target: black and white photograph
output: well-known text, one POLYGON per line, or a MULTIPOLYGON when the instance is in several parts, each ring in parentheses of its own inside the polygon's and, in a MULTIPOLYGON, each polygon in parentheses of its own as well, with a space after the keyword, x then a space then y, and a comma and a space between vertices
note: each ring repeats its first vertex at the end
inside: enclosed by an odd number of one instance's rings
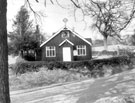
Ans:
POLYGON ((0 103, 135 103, 135 0, 0 0, 0 103))

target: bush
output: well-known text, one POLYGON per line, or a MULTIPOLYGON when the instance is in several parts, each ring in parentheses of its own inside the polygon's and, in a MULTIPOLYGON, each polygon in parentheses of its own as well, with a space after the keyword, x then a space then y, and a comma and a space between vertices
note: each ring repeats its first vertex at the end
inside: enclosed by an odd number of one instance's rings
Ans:
POLYGON ((88 79, 88 77, 81 75, 83 74, 77 73, 73 73, 69 71, 58 69, 53 70, 49 70, 46 68, 39 68, 39 72, 31 72, 25 73, 21 75, 17 76, 13 75, 15 76, 10 76, 9 79, 10 88, 11 90, 24 89, 37 87, 49 85, 58 83, 62 83, 81 80, 88 79))
POLYGON ((128 70, 133 68, 132 62, 130 58, 126 56, 122 56, 120 57, 116 57, 105 59, 98 59, 86 61, 65 62, 46 62, 42 61, 32 62, 25 61, 23 62, 19 62, 14 65, 10 65, 10 67, 16 74, 20 74, 22 75, 14 76, 16 75, 10 76, 10 84, 11 88, 19 88, 24 89, 39 86, 48 85, 56 83, 70 82, 70 81, 86 79, 93 77, 95 78, 97 77, 108 76, 114 74, 119 73, 123 71, 128 70), (61 69, 58 69, 59 68, 61 69))
POLYGON ((132 69, 133 67, 132 66, 132 62, 130 58, 126 56, 123 56, 119 57, 115 57, 107 59, 96 60, 91 62, 92 64, 90 65, 94 67, 90 68, 92 72, 92 76, 95 77, 107 75, 105 74, 107 69, 107 68, 112 70, 109 71, 111 71, 110 74, 114 74, 119 73, 123 71, 128 69, 132 69))
POLYGON ((47 67, 49 70, 58 69, 70 70, 75 71, 81 73, 85 75, 89 73, 91 73, 94 77, 94 75, 99 74, 100 76, 104 75, 103 70, 104 72, 103 66, 106 65, 111 65, 113 67, 116 67, 116 70, 115 68, 113 69, 113 73, 116 73, 121 71, 119 67, 121 67, 123 65, 127 65, 131 64, 130 69, 132 69, 132 63, 131 59, 127 56, 123 56, 119 57, 115 57, 104 59, 95 59, 86 61, 82 61, 66 62, 50 62, 40 61, 30 62, 26 61, 22 62, 19 62, 14 65, 10 66, 15 73, 18 74, 18 73, 21 74, 28 72, 39 71, 39 68, 43 67, 47 67))
POLYGON ((39 71, 39 68, 45 66, 46 68, 46 62, 42 61, 38 61, 32 62, 25 61, 23 62, 18 62, 15 64, 13 64, 9 66, 15 74, 24 74, 22 73, 37 71, 35 72, 39 71))
POLYGON ((67 69, 67 67, 61 62, 50 62, 45 65, 47 66, 49 70, 53 70, 55 68, 67 69))

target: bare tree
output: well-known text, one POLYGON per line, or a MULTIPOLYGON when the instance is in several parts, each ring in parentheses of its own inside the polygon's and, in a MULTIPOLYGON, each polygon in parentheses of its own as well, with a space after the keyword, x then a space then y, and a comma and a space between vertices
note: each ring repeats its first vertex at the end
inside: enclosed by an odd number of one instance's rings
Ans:
MULTIPOLYGON (((73 9, 75 9, 74 12, 75 13, 77 9, 80 9, 82 12, 84 16, 89 16, 94 21, 92 27, 96 28, 103 37, 104 39, 104 45, 106 51, 107 49, 107 40, 108 36, 112 36, 112 37, 116 36, 121 39, 120 36, 121 31, 123 31, 131 22, 134 18, 135 10, 135 0, 68 0, 74 5, 73 9)), ((63 8, 64 7, 60 4, 59 0, 49 0, 53 5, 56 1, 56 3, 63 8)), ((43 0, 45 1, 45 7, 46 5, 47 0, 43 0)), ((29 0, 26 1, 29 2, 29 0)), ((32 9, 31 9, 32 11, 34 10, 32 9)))
POLYGON ((108 36, 116 36, 120 38, 120 33, 130 24, 134 17, 135 9, 135 1, 133 0, 100 0, 80 0, 82 1, 76 0, 71 0, 71 1, 74 5, 76 8, 81 9, 84 16, 88 16, 94 20, 92 27, 95 27, 104 38, 104 42, 105 50, 107 50, 107 40, 108 36))

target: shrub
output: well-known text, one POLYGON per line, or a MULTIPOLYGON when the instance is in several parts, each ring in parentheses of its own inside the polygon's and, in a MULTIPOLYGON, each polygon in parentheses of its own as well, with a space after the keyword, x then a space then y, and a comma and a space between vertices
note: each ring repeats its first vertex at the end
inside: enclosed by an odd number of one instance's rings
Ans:
POLYGON ((114 67, 110 65, 104 65, 103 64, 102 69, 104 73, 104 77, 112 75, 112 71, 114 67))
POLYGON ((17 76, 13 75, 15 76, 11 76, 9 77, 10 89, 13 90, 21 89, 32 88, 36 87, 49 85, 58 83, 62 83, 81 80, 87 79, 88 77, 81 75, 83 74, 77 73, 73 73, 69 71, 59 69, 49 70, 46 68, 39 68, 39 72, 31 72, 25 73, 21 75, 17 76))
POLYGON ((106 71, 105 70, 105 66, 107 68, 109 66, 108 70, 109 69, 111 69, 111 70, 110 74, 114 74, 119 73, 123 71, 124 71, 122 66, 125 66, 127 70, 128 69, 132 69, 132 62, 130 58, 126 56, 123 56, 119 57, 115 57, 107 59, 97 60, 90 62, 93 64, 92 71, 91 69, 93 77, 104 76, 106 71))
POLYGON ((61 62, 50 62, 45 65, 47 66, 49 70, 53 70, 55 68, 59 68, 64 69, 68 68, 61 62))
POLYGON ((84 61, 65 62, 55 62, 57 61, 52 62, 38 61, 30 62, 26 61, 22 62, 19 62, 9 67, 17 74, 22 74, 28 72, 37 71, 35 72, 39 71, 39 68, 42 67, 46 67, 50 70, 56 69, 60 68, 58 69, 70 70, 74 71, 79 72, 85 75, 85 74, 92 73, 92 75, 99 74, 101 76, 105 73, 101 72, 103 71, 103 66, 106 65, 111 65, 113 67, 116 67, 116 71, 115 68, 113 68, 113 72, 115 73, 120 72, 120 69, 122 68, 117 68, 117 66, 127 65, 131 66, 128 68, 132 69, 132 62, 130 58, 131 57, 125 56, 121 56, 119 57, 115 57, 103 59, 96 59, 84 61))
POLYGON ((15 64, 13 64, 9 66, 15 74, 22 74, 28 72, 39 71, 39 68, 45 66, 46 68, 46 62, 42 61, 38 61, 32 62, 25 61, 23 62, 18 62, 15 64))
POLYGON ((108 76, 114 74, 119 73, 126 70, 134 68, 133 67, 132 62, 130 58, 127 56, 122 56, 120 57, 116 57, 105 59, 97 59, 86 61, 65 62, 46 62, 42 61, 30 62, 27 61, 23 62, 19 62, 14 65, 10 65, 10 67, 16 74, 20 74, 22 75, 14 76, 10 76, 10 85, 13 87, 11 88, 22 88, 20 89, 31 88, 32 86, 36 87, 37 86, 48 85, 50 84, 67 82, 76 80, 80 80, 92 77, 97 77, 108 76), (61 69, 58 69, 59 68, 61 69), (17 84, 17 87, 16 86, 17 84))

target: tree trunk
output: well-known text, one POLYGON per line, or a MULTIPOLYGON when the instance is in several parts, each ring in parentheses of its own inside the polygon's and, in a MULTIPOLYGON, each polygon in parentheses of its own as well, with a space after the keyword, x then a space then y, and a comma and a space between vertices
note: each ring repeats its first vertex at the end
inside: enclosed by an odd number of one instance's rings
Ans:
POLYGON ((108 48, 107 41, 107 37, 104 37, 104 50, 106 50, 107 52, 108 48))
POLYGON ((9 85, 8 70, 8 53, 7 38, 7 20, 6 16, 7 10, 7 0, 0 0, 0 103, 10 103, 9 89, 9 85))

